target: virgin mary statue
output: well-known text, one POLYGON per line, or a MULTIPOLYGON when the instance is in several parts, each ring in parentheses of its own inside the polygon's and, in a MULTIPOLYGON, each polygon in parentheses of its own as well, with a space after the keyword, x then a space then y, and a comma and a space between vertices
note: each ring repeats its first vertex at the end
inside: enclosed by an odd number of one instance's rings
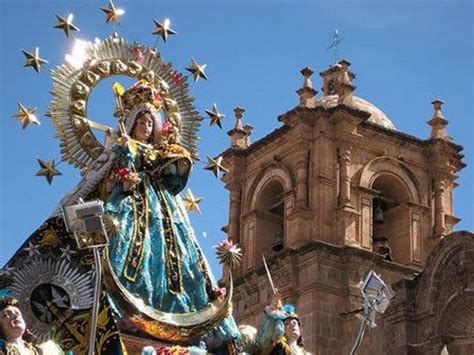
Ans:
MULTIPOLYGON (((179 327, 202 322, 212 310, 211 304, 222 296, 205 258, 198 244, 179 193, 185 187, 192 165, 191 155, 179 142, 179 120, 166 119, 159 113, 164 103, 154 86, 143 81, 136 84, 122 95, 123 110, 127 113, 121 123, 121 131, 107 158, 99 159, 89 174, 73 193, 66 197, 60 205, 66 205, 97 190, 104 203, 110 224, 107 268, 111 282, 107 284, 110 301, 121 315, 135 321, 134 326, 144 320, 137 313, 144 312, 151 319, 165 320, 179 327)), ((227 341, 240 337, 234 319, 226 314, 212 329, 206 329, 201 337, 214 340, 227 341)), ((144 328, 147 332, 158 323, 151 322, 144 328)), ((157 326, 157 332, 169 336, 157 326)))

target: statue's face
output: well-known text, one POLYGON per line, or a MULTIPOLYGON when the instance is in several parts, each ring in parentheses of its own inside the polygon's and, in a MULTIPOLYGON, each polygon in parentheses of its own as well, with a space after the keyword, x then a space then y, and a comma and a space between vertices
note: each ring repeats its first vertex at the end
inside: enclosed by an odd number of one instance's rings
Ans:
POLYGON ((147 142, 150 138, 152 134, 154 121, 152 115, 149 113, 140 113, 137 118, 134 127, 132 138, 142 142, 147 142))
POLYGON ((301 331, 298 320, 294 318, 286 318, 284 322, 285 329, 284 330, 284 334, 286 338, 290 341, 296 341, 301 335, 301 331))
POLYGON ((19 337, 22 337, 25 331, 26 327, 24 320, 22 316, 21 312, 18 307, 12 306, 8 306, 0 312, 0 325, 3 332, 7 340, 12 339, 19 337))

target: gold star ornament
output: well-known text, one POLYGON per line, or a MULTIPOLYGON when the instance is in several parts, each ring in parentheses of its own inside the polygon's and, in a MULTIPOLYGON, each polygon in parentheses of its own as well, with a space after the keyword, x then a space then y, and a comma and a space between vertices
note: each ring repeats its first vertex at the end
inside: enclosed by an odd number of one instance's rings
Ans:
POLYGON ((186 68, 186 70, 190 72, 193 76, 195 82, 196 82, 201 78, 205 80, 209 80, 205 72, 206 64, 201 65, 199 64, 192 58, 190 67, 186 68))
POLYGON ((120 24, 120 18, 125 12, 125 10, 118 8, 117 9, 112 1, 113 0, 109 0, 109 6, 106 8, 101 8, 101 9, 106 15, 106 23, 113 22, 119 24, 120 24))
POLYGON ((167 42, 168 36, 171 35, 175 35, 176 33, 175 31, 171 29, 170 25, 170 21, 169 19, 165 19, 162 23, 156 20, 153 20, 154 23, 156 27, 154 32, 152 32, 153 35, 157 35, 161 36, 164 42, 167 42))
POLYGON ((40 170, 36 173, 36 176, 44 176, 50 186, 52 182, 54 177, 57 176, 62 175, 60 171, 56 169, 54 159, 52 160, 46 161, 39 159, 38 158, 38 162, 40 166, 40 170))
POLYGON ((210 126, 215 125, 222 129, 222 125, 221 121, 225 116, 225 115, 220 113, 217 108, 217 106, 214 102, 212 109, 210 110, 205 110, 205 111, 209 116, 211 121, 210 122, 210 126))
POLYGON ((214 159, 208 156, 207 158, 208 160, 208 165, 204 169, 212 171, 216 178, 219 178, 220 173, 223 172, 225 173, 229 171, 221 165, 223 160, 222 156, 220 156, 216 159, 214 159))
POLYGON ((18 111, 15 115, 11 116, 19 120, 22 124, 22 128, 25 129, 28 125, 34 123, 32 124, 40 125, 40 123, 35 114, 37 109, 35 108, 27 109, 23 104, 19 103, 18 104, 18 111))
POLYGON ((64 31, 65 35, 69 38, 71 34, 72 31, 80 31, 80 29, 72 23, 74 17, 72 13, 65 17, 64 17, 56 15, 58 22, 58 24, 53 28, 61 29, 64 31))
POLYGON ((36 47, 33 53, 23 50, 22 51, 26 58, 26 63, 25 61, 24 67, 33 67, 35 71, 39 73, 42 65, 48 63, 47 61, 39 57, 39 49, 40 48, 36 47))
POLYGON ((183 198, 184 205, 186 209, 187 212, 191 212, 194 211, 200 214, 201 214, 201 211, 199 205, 203 199, 202 197, 195 197, 192 192, 188 187, 187 195, 183 198))

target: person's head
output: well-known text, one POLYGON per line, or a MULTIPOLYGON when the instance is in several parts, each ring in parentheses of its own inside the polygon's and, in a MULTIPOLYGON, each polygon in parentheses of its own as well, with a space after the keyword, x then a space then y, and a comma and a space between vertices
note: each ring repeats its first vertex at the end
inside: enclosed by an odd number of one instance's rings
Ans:
POLYGON ((297 341, 298 345, 300 345, 302 341, 300 323, 299 319, 296 317, 287 317, 284 321, 284 335, 287 340, 291 342, 296 341, 297 341))
POLYGON ((21 312, 18 306, 18 301, 12 298, 5 298, 0 300, 0 337, 8 341, 18 338, 22 338, 24 334, 26 329, 26 325, 21 312))
POLYGON ((153 115, 148 111, 144 110, 139 112, 136 116, 134 124, 132 130, 132 138, 142 142, 149 142, 153 138, 154 124, 154 119, 153 115))

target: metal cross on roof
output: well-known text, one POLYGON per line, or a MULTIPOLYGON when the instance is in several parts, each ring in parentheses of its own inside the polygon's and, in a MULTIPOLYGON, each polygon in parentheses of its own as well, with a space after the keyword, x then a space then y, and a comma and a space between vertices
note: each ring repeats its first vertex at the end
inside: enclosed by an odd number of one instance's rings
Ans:
POLYGON ((342 37, 339 37, 339 33, 337 29, 335 29, 334 32, 333 37, 333 41, 329 47, 326 49, 334 49, 334 63, 336 64, 338 61, 338 52, 339 46, 343 39, 342 37))

